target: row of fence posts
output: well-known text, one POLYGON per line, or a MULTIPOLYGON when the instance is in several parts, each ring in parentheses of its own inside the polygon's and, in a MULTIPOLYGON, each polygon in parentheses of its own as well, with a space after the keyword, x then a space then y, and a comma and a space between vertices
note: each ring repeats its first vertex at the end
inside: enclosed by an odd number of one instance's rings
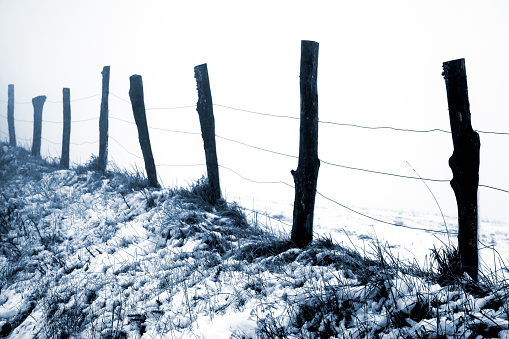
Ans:
MULTIPOLYGON (((470 115, 466 76, 465 59, 443 62, 443 75, 445 80, 454 150, 449 162, 453 175, 451 182, 457 201, 458 211, 458 249, 461 266, 461 273, 468 273, 473 279, 478 280, 477 222, 478 224, 477 201, 480 137, 472 128, 470 115)), ((291 171, 295 184, 295 194, 291 240, 299 247, 304 247, 312 241, 313 231, 313 220, 318 174, 320 163, 318 156, 318 95, 317 91, 318 43, 311 41, 301 41, 300 94, 301 99, 299 157, 297 169, 291 171)), ((203 64, 194 68, 198 94, 197 106, 204 145, 206 161, 208 184, 213 203, 220 199, 221 195, 215 137, 215 126, 211 93, 207 65, 203 64)), ((132 75, 130 79, 130 98, 144 160, 149 186, 158 187, 156 168, 151 148, 145 109, 142 79, 141 75, 132 75)), ((108 106, 110 67, 105 65, 102 72, 102 94, 99 124, 100 134, 98 168, 102 171, 106 171, 108 148, 108 106)), ((69 168, 69 153, 71 118, 69 88, 63 88, 64 117, 61 164, 61 168, 69 168)), ((34 111, 34 121, 32 154, 40 157, 42 116, 42 111, 46 96, 39 96, 32 100, 34 111)), ((14 126, 14 86, 9 84, 8 97, 8 125, 10 145, 15 147, 16 141, 14 126)))

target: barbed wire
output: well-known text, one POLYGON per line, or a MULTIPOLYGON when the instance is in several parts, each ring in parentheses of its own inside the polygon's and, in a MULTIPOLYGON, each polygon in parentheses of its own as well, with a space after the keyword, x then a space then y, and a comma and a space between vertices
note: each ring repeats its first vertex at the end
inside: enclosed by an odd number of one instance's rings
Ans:
MULTIPOLYGON (((196 108, 196 105, 187 105, 185 106, 164 107, 151 107, 145 108, 146 111, 155 110, 172 110, 181 109, 192 108, 196 108)), ((112 92, 109 92, 112 96, 130 105, 131 105, 131 102, 129 100, 125 99, 118 95, 112 92)))
MULTIPOLYGON (((445 179, 423 178, 367 169, 350 166, 334 163, 320 159, 321 163, 331 166, 370 173, 409 179, 420 180, 434 182, 448 182, 451 180, 445 179)), ((328 121, 318 121, 321 123, 369 129, 386 129, 419 133, 438 132, 450 133, 450 131, 439 129, 421 130, 397 128, 386 126, 373 127, 360 125, 339 123, 328 121)), ((288 154, 252 145, 236 140, 218 135, 216 135, 217 138, 258 150, 282 156, 298 159, 298 156, 288 154)), ((297 117, 264 113, 247 110, 219 104, 214 104, 214 106, 222 107, 238 111, 265 116, 280 118, 284 118, 296 120, 301 119, 297 117)), ((198 132, 181 131, 155 127, 149 127, 149 129, 175 133, 195 135, 202 135, 198 132)), ((509 193, 509 190, 503 189, 488 185, 480 184, 478 186, 506 193, 509 193)), ((152 108, 155 109, 165 110, 195 107, 196 106, 185 106, 162 108, 152 108)), ((501 132, 478 131, 476 132, 503 135, 509 135, 509 133, 501 132)), ((111 119, 135 125, 134 122, 114 117, 110 117, 111 119)), ((72 121, 78 123, 91 121, 99 119, 98 118, 92 118, 72 121)), ((76 99, 70 101, 76 101, 89 99, 101 95, 100 94, 90 96, 76 99)), ((109 94, 125 102, 131 104, 129 101, 111 92, 109 94)), ((58 121, 44 120, 47 123, 58 124, 63 122, 58 121)), ((16 119, 16 121, 31 123, 31 121, 16 119)), ((44 139, 50 143, 57 144, 47 139, 44 139)), ((117 140, 113 140, 123 147, 117 140)), ((128 151, 132 156, 134 154, 128 151)), ((79 145, 88 143, 84 142, 79 145)), ((8 118, 2 115, 3 118, 8 118)))
MULTIPOLYGON (((77 120, 72 120, 71 123, 78 123, 92 121, 100 119, 98 118, 100 117, 96 117, 92 118, 77 120)), ((56 124, 63 124, 63 121, 59 121, 47 120, 45 119, 41 122, 45 123, 56 124)), ((19 119, 16 119, 14 120, 18 122, 33 123, 33 121, 19 119)), ((0 117, 7 119, 8 118, 4 115, 1 115, 0 113, 0 117)))
MULTIPOLYGON (((87 144, 91 144, 89 145, 95 144, 99 142, 99 140, 95 140, 97 141, 86 141, 78 143, 74 142, 70 142, 70 145, 77 146, 81 146, 87 144)), ((60 145, 61 147, 62 143, 60 142, 55 142, 48 139, 44 137, 41 137, 42 140, 44 140, 49 143, 55 145, 60 145)), ((26 137, 25 140, 27 140, 26 137)))
MULTIPOLYGON (((400 227, 427 232, 447 234, 457 235, 459 232, 454 232, 439 230, 434 230, 397 223, 390 222, 367 215, 341 203, 325 195, 318 191, 315 191, 317 195, 341 207, 361 216, 380 223, 386 224, 391 226, 400 227)), ((224 165, 218 165, 219 167, 227 170, 235 174, 242 179, 257 184, 277 184, 284 185, 295 190, 295 186, 283 181, 261 181, 248 178, 242 175, 236 171, 224 165)), ((178 167, 201 166, 206 166, 206 164, 157 164, 158 167, 178 167)), ((120 143, 117 140, 110 136, 111 139, 124 149, 129 154, 139 159, 143 160, 143 158, 129 151, 120 143)), ((57 144, 45 138, 41 138, 52 144, 57 144)), ((1 134, 7 135, 7 134, 0 130, 1 134)), ((99 142, 98 140, 90 144, 99 142)))
MULTIPOLYGON (((29 123, 33 123, 33 121, 18 119, 16 117, 15 122, 22 122, 29 123)), ((7 119, 7 117, 3 115, 0 115, 0 117, 7 119)))
POLYGON ((88 144, 89 145, 95 144, 99 143, 99 140, 94 141, 88 142, 86 141, 78 143, 73 142, 69 144, 72 144, 70 145, 80 146, 88 144))
POLYGON ((206 164, 156 164, 156 167, 193 167, 202 166, 206 166, 206 164))
POLYGON ((117 98, 129 104, 131 104, 131 102, 130 101, 125 99, 120 96, 119 96, 114 93, 110 91, 109 94, 113 95, 112 96, 117 98))
MULTIPOLYGON (((97 120, 100 118, 98 117, 94 118, 91 118, 79 120, 72 120, 71 123, 79 123, 91 121, 97 120)), ((63 122, 61 121, 43 120, 43 123, 58 124, 63 124, 63 122)))
POLYGON ((353 170, 366 172, 371 173, 397 177, 401 178, 410 179, 417 179, 426 181, 437 182, 448 182, 451 180, 447 179, 441 179, 423 178, 412 176, 403 175, 391 173, 379 171, 371 170, 355 167, 348 166, 329 162, 320 159, 320 162, 331 166, 343 168, 353 170))
MULTIPOLYGON (((458 232, 445 231, 441 230, 433 230, 420 227, 411 226, 400 223, 394 223, 370 216, 365 213, 360 212, 352 208, 340 203, 333 199, 326 196, 318 191, 316 191, 316 194, 329 201, 341 207, 361 216, 377 222, 392 226, 427 232, 446 234, 457 235, 458 232)), ((256 184, 281 184, 289 187, 295 190, 295 186, 289 184, 283 181, 261 181, 248 178, 242 175, 236 171, 230 168, 223 165, 218 165, 218 167, 225 169, 235 174, 242 179, 256 184)), ((207 164, 193 164, 189 165, 173 164, 157 164, 156 167, 166 167, 164 166, 174 167, 205 166, 207 164)), ((124 150, 138 158, 143 159, 135 155, 130 152, 124 147, 121 145, 124 150)), ((254 210, 249 210, 253 212, 259 212, 254 210)))
POLYGON ((218 165, 218 167, 225 169, 235 174, 244 180, 254 183, 259 184, 281 184, 288 185, 288 186, 290 185, 283 181, 259 181, 251 179, 248 178, 243 176, 237 172, 230 168, 222 165, 218 165))
MULTIPOLYGON (((320 159, 320 162, 327 165, 346 169, 376 174, 401 178, 434 182, 450 182, 450 179, 438 179, 404 175, 368 169, 356 167, 335 163, 320 159)), ((295 159, 298 159, 298 156, 293 155, 271 150, 264 148, 248 144, 240 141, 225 137, 216 134, 216 138, 220 139, 265 152, 278 155, 295 159)), ((198 132, 194 132, 175 130, 149 126, 148 128, 152 130, 156 130, 173 133, 177 133, 195 135, 202 135, 198 132)), ((506 193, 509 193, 509 190, 496 187, 489 185, 480 184, 477 186, 506 193)), ((117 120, 129 124, 136 125, 134 122, 115 117, 110 117, 110 119, 117 120)), ((133 154, 126 149, 127 152, 140 159, 144 159, 143 158, 133 154)), ((110 136, 115 142, 125 149, 117 140, 110 136)))
POLYGON ((192 108, 196 108, 196 105, 190 105, 188 106, 180 106, 164 108, 165 107, 148 108, 146 108, 147 111, 152 110, 170 110, 181 109, 192 108))
MULTIPOLYGON (((439 230, 433 230, 405 225, 400 223, 394 223, 375 218, 366 214, 349 207, 317 191, 316 194, 325 199, 341 207, 361 216, 377 222, 396 227, 401 227, 421 231, 448 234, 457 234, 457 232, 450 232, 439 230)), ((447 130, 437 128, 425 130, 399 128, 388 126, 366 126, 353 124, 319 120, 319 123, 324 124, 373 130, 390 130, 403 132, 422 133, 428 133, 437 132, 450 134, 451 132, 447 130)), ((324 160, 320 160, 322 163, 330 166, 371 173, 402 178, 436 182, 449 182, 449 180, 443 179, 422 178, 360 168, 333 163, 324 160)), ((291 158, 298 159, 298 156, 288 154, 263 148, 225 137, 216 135, 217 138, 269 153, 291 158)), ((300 117, 296 117, 284 115, 278 115, 247 110, 219 104, 214 104, 214 106, 257 115, 270 117, 296 120, 300 120, 300 117)), ((244 176, 232 169, 222 165, 218 166, 233 173, 242 179, 257 184, 280 184, 295 189, 295 186, 289 184, 283 181, 260 181, 251 179, 244 176)), ((193 108, 197 105, 190 105, 188 106, 146 108, 147 111, 152 110, 168 110, 193 108)), ((197 135, 202 135, 198 132, 193 132, 173 130, 155 127, 148 127, 151 129, 174 133, 179 133, 197 135)), ((158 164, 157 166, 179 167, 200 166, 205 166, 205 164, 191 164, 187 165, 167 164, 158 164)), ((143 158, 129 151, 119 142, 111 136, 108 136, 129 154, 139 159, 143 160, 143 158)), ((498 135, 509 135, 509 133, 505 132, 474 130, 479 133, 498 135)), ((483 187, 507 193, 509 193, 509 191, 492 186, 480 184, 479 187, 483 187)), ((90 99, 101 95, 101 93, 90 96, 71 100, 73 102, 90 99)), ((99 119, 99 117, 72 121, 72 123, 80 123, 99 119)), ((111 92, 109 94, 129 104, 129 101, 111 92)), ((99 142, 99 140, 93 142, 71 143, 73 145, 94 144, 99 142)), ((136 125, 133 122, 114 117, 109 117, 112 119, 136 125)), ((56 124, 63 123, 59 121, 44 120, 45 123, 56 124)), ((46 100, 47 103, 56 104, 63 102, 46 100)), ((42 139, 52 144, 62 144, 53 142, 43 137, 42 139)), ((32 104, 32 102, 15 102, 15 104, 32 104)), ((32 123, 31 121, 16 119, 16 121, 32 123)), ((3 135, 8 134, 0 130, 3 135)), ((0 101, 0 102, 7 103, 7 101, 0 101)), ((8 118, 2 115, 3 118, 8 118)))
MULTIPOLYGON (((78 101, 85 100, 95 97, 99 96, 102 94, 100 93, 98 94, 97 94, 85 97, 70 100, 70 102, 74 102, 78 101)), ((64 102, 62 101, 60 101, 46 100, 45 103, 60 104, 64 102)), ((32 101, 20 102, 15 101, 14 104, 22 104, 20 105, 28 104, 32 104, 32 101)), ((2 100, 0 100, 0 102, 4 103, 8 103, 8 101, 2 100)))
MULTIPOLYGON (((369 219, 392 226, 400 227, 428 232, 447 234, 457 235, 457 232, 451 232, 440 230, 432 230, 418 227, 410 226, 399 223, 394 223, 379 219, 358 211, 352 208, 340 203, 333 199, 326 196, 318 191, 316 191, 316 194, 333 203, 352 212, 362 216, 369 219)), ((283 181, 261 181, 248 178, 242 175, 236 171, 226 166, 222 165, 218 165, 218 167, 225 169, 235 174, 242 179, 256 184, 280 184, 285 185, 290 188, 294 189, 296 187, 283 181)), ((178 164, 157 164, 156 167, 163 166, 181 167, 194 166, 206 166, 206 164, 176 165, 178 164)), ((126 149, 122 146, 125 151, 139 158, 141 158, 131 153, 126 149)))
MULTIPOLYGON (((318 191, 316 191, 316 194, 329 201, 339 206, 364 217, 372 220, 392 226, 401 227, 410 229, 436 233, 449 234, 457 235, 457 232, 451 232, 440 230, 432 230, 424 228, 417 227, 405 225, 400 223, 394 223, 379 219, 358 211, 352 208, 340 203, 333 199, 326 196, 318 191)), ((259 181, 250 179, 227 167, 219 165, 219 167, 226 169, 232 172, 238 176, 242 179, 247 181, 259 184, 280 184, 285 185, 293 189, 296 187, 283 181, 259 181)))
POLYGON ((143 160, 143 157, 141 157, 133 153, 128 150, 119 142, 115 139, 113 137, 109 136, 110 140, 111 139, 127 152, 129 154, 139 159, 143 160))
MULTIPOLYGON (((379 129, 387 129, 397 131, 419 133, 423 133, 440 132, 444 133, 451 134, 451 132, 447 130, 437 128, 425 130, 410 129, 404 128, 399 128, 388 126, 366 126, 362 125, 345 123, 341 123, 330 121, 319 120, 318 122, 322 124, 329 124, 338 126, 355 127, 355 128, 370 129, 374 130, 379 129)), ((215 106, 226 108, 233 110, 238 111, 264 116, 289 119, 296 120, 300 120, 300 117, 297 117, 285 115, 280 115, 265 113, 242 109, 220 104, 212 104, 215 106)), ((509 135, 509 133, 505 132, 484 131, 480 130, 475 130, 476 132, 481 133, 488 134, 505 135, 509 135)))
MULTIPOLYGON (((316 194, 329 201, 337 205, 354 213, 377 222, 383 223, 392 226, 400 227, 428 232, 447 234, 457 235, 457 232, 451 232, 440 230, 433 230, 417 227, 405 225, 401 223, 394 223, 379 219, 358 211, 352 208, 340 203, 333 199, 326 196, 318 191, 316 191, 316 194)), ((287 183, 283 181, 261 181, 248 178, 242 175, 238 172, 226 166, 222 165, 218 165, 218 167, 225 169, 235 174, 242 179, 256 184, 277 184, 284 185, 295 190, 295 186, 287 183)), ((206 164, 192 164, 188 165, 170 164, 156 164, 156 167, 178 167, 201 166, 206 166, 206 164)), ((119 142, 112 138, 115 142, 121 146, 126 152, 137 158, 144 159, 130 152, 123 146, 119 142)))
MULTIPOLYGON (((423 130, 403 128, 399 128, 390 126, 369 126, 347 123, 341 123, 330 121, 319 120, 318 122, 322 124, 328 124, 338 126, 350 127, 373 130, 386 129, 396 131, 418 133, 426 133, 439 132, 449 134, 451 134, 451 131, 438 128, 423 130)), ((242 112, 269 117, 289 119, 294 120, 298 120, 301 118, 292 116, 272 114, 253 111, 220 104, 213 104, 213 106, 220 107, 242 112)), ((185 105, 187 106, 163 107, 146 108, 145 111, 154 110, 170 110, 191 108, 195 108, 197 105, 185 105)), ((509 135, 509 132, 475 130, 476 132, 484 134, 503 135, 509 135)), ((73 102, 88 99, 102 95, 102 93, 97 94, 81 98, 70 100, 73 102)), ((131 102, 116 94, 110 91, 109 94, 126 103, 131 104, 131 102)), ((15 102, 15 104, 31 104, 31 102, 15 102)), ((62 101, 47 101, 49 103, 62 103, 62 101)), ((0 102, 7 103, 7 101, 2 100, 0 102)), ((89 120, 81 120, 85 122, 89 120)))
MULTIPOLYGON (((158 130, 167 132, 184 134, 197 135, 201 135, 201 133, 199 132, 193 132, 176 130, 172 130, 163 128, 148 126, 148 129, 154 130, 158 130)), ((134 122, 119 118, 110 116, 110 120, 111 119, 119 121, 133 125, 136 125, 136 123, 134 122)))

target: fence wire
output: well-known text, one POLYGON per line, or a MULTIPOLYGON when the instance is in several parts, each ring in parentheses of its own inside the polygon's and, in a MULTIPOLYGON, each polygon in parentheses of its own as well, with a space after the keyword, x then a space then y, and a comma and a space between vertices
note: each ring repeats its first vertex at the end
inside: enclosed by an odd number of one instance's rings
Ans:
MULTIPOLYGON (((450 179, 439 179, 418 177, 361 168, 335 163, 320 159, 321 163, 335 167, 364 172, 407 179, 420 180, 432 182, 450 182, 450 179)), ((398 131, 419 133, 440 132, 449 133, 451 132, 440 129, 420 130, 410 129, 406 129, 384 126, 375 127, 350 124, 345 124, 328 121, 319 121, 319 123, 330 124, 341 126, 355 127, 367 129, 388 129, 398 131)), ((254 149, 269 153, 286 157, 298 159, 298 156, 271 150, 222 136, 216 134, 216 138, 224 140, 254 149)), ((252 111, 219 104, 213 104, 216 106, 257 115, 297 120, 301 118, 282 115, 277 115, 252 111)), ((181 131, 149 126, 149 129, 167 132, 195 135, 201 135, 200 132, 181 131)), ((479 184, 479 187, 490 189, 509 194, 509 190, 504 189, 489 185, 479 184)), ((177 109, 194 108, 195 105, 183 106, 156 108, 152 110, 170 110, 177 109)), ((501 135, 509 135, 509 133, 502 132, 482 131, 476 131, 482 133, 501 135)), ((112 116, 109 119, 115 120, 134 125, 134 122, 112 116)), ((108 93, 130 105, 129 101, 111 92, 108 93)), ((92 118, 74 121, 72 122, 85 122, 100 119, 98 118, 92 118)), ((84 100, 99 96, 100 94, 90 96, 70 101, 84 100)), ((45 120, 45 122, 57 124, 62 122, 45 120)), ((31 121, 15 119, 18 121, 30 123, 31 121)), ((59 144, 46 139, 45 140, 53 144, 59 144)), ((117 140, 113 140, 122 147, 123 147, 117 140)), ((138 158, 141 158, 128 151, 131 154, 138 158)), ((148 108, 145 110, 151 110, 152 108, 148 108)), ((88 143, 96 143, 97 141, 88 143)), ((2 115, 3 118, 8 118, 2 115)), ((87 143, 83 142, 80 145, 87 143)))
MULTIPOLYGON (((345 205, 317 191, 317 195, 337 205, 354 213, 377 222, 396 227, 402 227, 415 230, 429 232, 455 235, 458 232, 451 232, 440 230, 433 230, 405 225, 400 223, 394 223, 379 219, 360 212, 345 205)), ((374 130, 390 130, 403 132, 420 133, 427 133, 438 132, 451 134, 450 131, 437 128, 433 129, 424 130, 390 127, 392 126, 365 126, 361 125, 319 120, 319 123, 337 126, 350 127, 374 130)), ((321 163, 331 166, 370 173, 409 179, 414 179, 435 182, 448 182, 451 180, 445 179, 438 179, 415 177, 349 166, 330 162, 320 159, 321 163)), ((220 104, 214 104, 214 106, 261 116, 283 119, 299 120, 301 117, 296 117, 284 115, 278 115, 253 111, 220 104)), ((298 156, 275 151, 252 145, 236 140, 218 135, 216 135, 217 138, 251 148, 281 156, 299 159, 298 156)), ((283 181, 261 181, 248 178, 228 167, 219 164, 219 167, 235 174, 242 179, 257 184, 277 184, 286 186, 295 189, 295 187, 283 181)), ((149 129, 173 133, 177 133, 195 135, 201 135, 200 132, 181 131, 149 126, 149 129)), ((197 105, 189 105, 186 106, 145 108, 147 111, 154 110, 172 110, 193 108, 197 105)), ((157 164, 158 167, 178 167, 205 166, 205 164, 157 164)), ((125 152, 138 159, 143 160, 143 158, 131 152, 110 135, 109 138, 122 148, 125 152)), ((507 190, 487 185, 481 184, 478 186, 506 193, 509 193, 509 190, 507 190)), ((499 135, 509 135, 507 132, 499 132, 475 130, 479 133, 499 135)), ((101 95, 101 93, 89 96, 72 100, 72 102, 90 99, 101 95)), ((86 119, 75 120, 71 123, 77 123, 93 121, 99 119, 99 117, 86 119)), ((115 120, 134 125, 134 122, 112 116, 109 119, 115 120)), ((111 92, 108 93, 114 97, 126 103, 131 104, 131 102, 111 92)), ((96 144, 99 140, 91 142, 71 143, 73 145, 96 144)), ((64 122, 58 121, 52 121, 44 120, 44 122, 54 124, 61 124, 64 122)), ((33 123, 31 121, 16 119, 14 120, 20 122, 33 123)), ((57 145, 61 144, 42 138, 49 143, 57 145)), ((33 102, 15 102, 15 104, 30 104, 33 102)), ((45 101, 48 103, 62 103, 62 101, 45 101)), ((0 115, 0 117, 7 119, 6 116, 0 115)), ((8 136, 5 132, 0 131, 4 135, 8 136)), ((0 102, 7 103, 7 101, 0 101, 0 102)))
MULTIPOLYGON (((328 124, 338 126, 375 130, 384 129, 396 131, 416 133, 427 133, 438 132, 450 134, 452 133, 450 131, 438 128, 423 130, 403 128, 399 128, 391 126, 368 126, 355 124, 334 122, 335 121, 329 121, 319 120, 318 122, 322 124, 328 124)), ((253 111, 251 110, 243 109, 221 104, 213 104, 213 106, 225 108, 241 112, 263 116, 295 120, 299 120, 300 117, 273 114, 253 111)), ((183 106, 146 108, 146 111, 153 110, 172 110, 192 108, 196 108, 196 105, 187 105, 183 106)), ((474 130, 477 132, 482 134, 505 135, 509 136, 509 132, 474 130)), ((114 97, 130 105, 130 101, 110 91, 109 94, 114 97)), ((71 100, 71 102, 85 100, 102 95, 101 93, 81 98, 71 100)), ((32 104, 32 102, 15 102, 15 104, 32 104)), ((62 103, 62 101, 47 101, 47 103, 62 103)), ((91 118, 83 121, 88 121, 99 118, 91 118)), ((2 103, 6 103, 9 101, 1 100, 2 103)), ((78 122, 77 120, 72 122, 78 122)))

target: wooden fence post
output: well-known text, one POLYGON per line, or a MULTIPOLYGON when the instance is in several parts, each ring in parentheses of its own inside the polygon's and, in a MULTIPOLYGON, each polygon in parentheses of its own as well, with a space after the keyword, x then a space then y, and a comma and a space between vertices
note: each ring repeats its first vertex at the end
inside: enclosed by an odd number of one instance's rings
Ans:
POLYGON ((299 154, 298 166, 296 171, 291 171, 295 184, 295 195, 292 232, 291 239, 298 247, 304 247, 312 241, 313 235, 313 221, 317 182, 318 173, 320 164, 318 157, 318 104, 317 81, 318 53, 319 43, 311 41, 301 41, 300 87, 301 102, 300 121, 300 131, 299 154))
POLYGON ((60 162, 60 168, 67 169, 69 168, 70 148, 71 117, 70 96, 70 88, 63 88, 63 123, 62 146, 62 150, 60 162))
POLYGON ((9 141, 9 145, 12 147, 16 147, 15 127, 14 118, 14 85, 9 83, 8 88, 8 119, 9 141))
POLYGON ((104 172, 107 166, 108 132, 108 114, 109 116, 108 108, 109 88, 110 70, 110 66, 104 66, 102 73, 102 94, 100 114, 99 123, 99 131, 100 137, 99 144, 99 148, 98 167, 100 171, 104 172))
POLYGON ((466 272, 474 280, 478 280, 478 212, 477 195, 479 179, 480 151, 480 141, 478 133, 473 130, 471 124, 471 116, 469 107, 465 59, 459 59, 443 63, 443 75, 445 80, 450 121, 454 150, 449 160, 449 165, 453 173, 453 178, 450 182, 456 197, 458 209, 458 251, 460 259, 462 273, 466 272))
POLYGON ((130 88, 129 95, 131 100, 133 112, 138 131, 140 145, 142 150, 148 181, 148 185, 151 187, 159 187, 157 179, 156 169, 150 142, 144 102, 144 97, 142 79, 141 75, 132 75, 130 78, 130 88))
POLYGON ((208 185, 210 190, 210 197, 212 201, 208 201, 213 204, 221 198, 218 164, 215 137, 215 122, 213 112, 213 106, 209 80, 207 67, 207 63, 194 67, 195 79, 196 77, 198 96, 197 109, 199 116, 206 160, 208 185))
POLYGON ((40 156, 41 145, 42 129, 42 116, 43 106, 46 100, 46 96, 39 96, 32 99, 34 110, 34 121, 33 132, 32 155, 35 156, 40 156))

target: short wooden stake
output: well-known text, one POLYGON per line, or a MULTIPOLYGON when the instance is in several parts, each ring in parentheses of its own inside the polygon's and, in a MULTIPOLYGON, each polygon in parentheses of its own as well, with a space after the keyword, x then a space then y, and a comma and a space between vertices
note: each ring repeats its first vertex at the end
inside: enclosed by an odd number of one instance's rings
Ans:
POLYGON ((14 116, 14 85, 9 83, 8 88, 8 119, 9 143, 10 147, 16 147, 16 142, 14 116))
POLYGON ((104 66, 102 73, 102 94, 100 114, 99 123, 99 151, 98 164, 99 170, 104 172, 107 166, 108 148, 108 118, 109 114, 108 109, 109 89, 110 71, 110 66, 104 66))
POLYGON ((479 178, 480 152, 480 141, 478 133, 473 130, 471 124, 471 115, 469 107, 465 59, 459 59, 443 63, 443 71, 446 87, 450 121, 454 150, 449 160, 449 165, 453 173, 453 178, 450 182, 456 197, 458 209, 458 224, 459 228, 458 239, 458 250, 461 263, 461 271, 470 275, 471 279, 478 280, 478 206, 477 197, 479 178))
POLYGON ((208 183, 210 191, 210 203, 214 203, 221 198, 218 164, 215 137, 215 122, 213 112, 213 106, 208 73, 207 64, 202 64, 194 68, 194 71, 197 84, 198 96, 197 111, 198 111, 204 145, 206 161, 208 183))
POLYGON ((32 155, 35 156, 40 156, 41 145, 42 131, 42 115, 43 107, 47 96, 39 96, 32 99, 34 110, 34 121, 33 132, 32 155))
POLYGON ((295 184, 295 195, 292 232, 291 239, 298 247, 304 247, 312 241, 313 235, 313 222, 316 191, 318 174, 320 163, 318 156, 318 103, 317 80, 318 54, 319 43, 311 41, 301 41, 300 87, 301 102, 300 121, 300 131, 299 154, 298 166, 296 171, 291 171, 295 184))
POLYGON ((62 146, 62 150, 60 162, 60 168, 67 169, 69 168, 70 148, 71 117, 70 96, 70 88, 63 88, 63 123, 62 146))
POLYGON ((130 88, 129 95, 131 100, 133 112, 138 131, 140 145, 142 150, 148 181, 148 185, 151 187, 159 187, 157 180, 156 168, 153 156, 149 137, 148 126, 146 118, 146 112, 144 102, 144 97, 142 79, 141 75, 132 75, 130 78, 130 88))

